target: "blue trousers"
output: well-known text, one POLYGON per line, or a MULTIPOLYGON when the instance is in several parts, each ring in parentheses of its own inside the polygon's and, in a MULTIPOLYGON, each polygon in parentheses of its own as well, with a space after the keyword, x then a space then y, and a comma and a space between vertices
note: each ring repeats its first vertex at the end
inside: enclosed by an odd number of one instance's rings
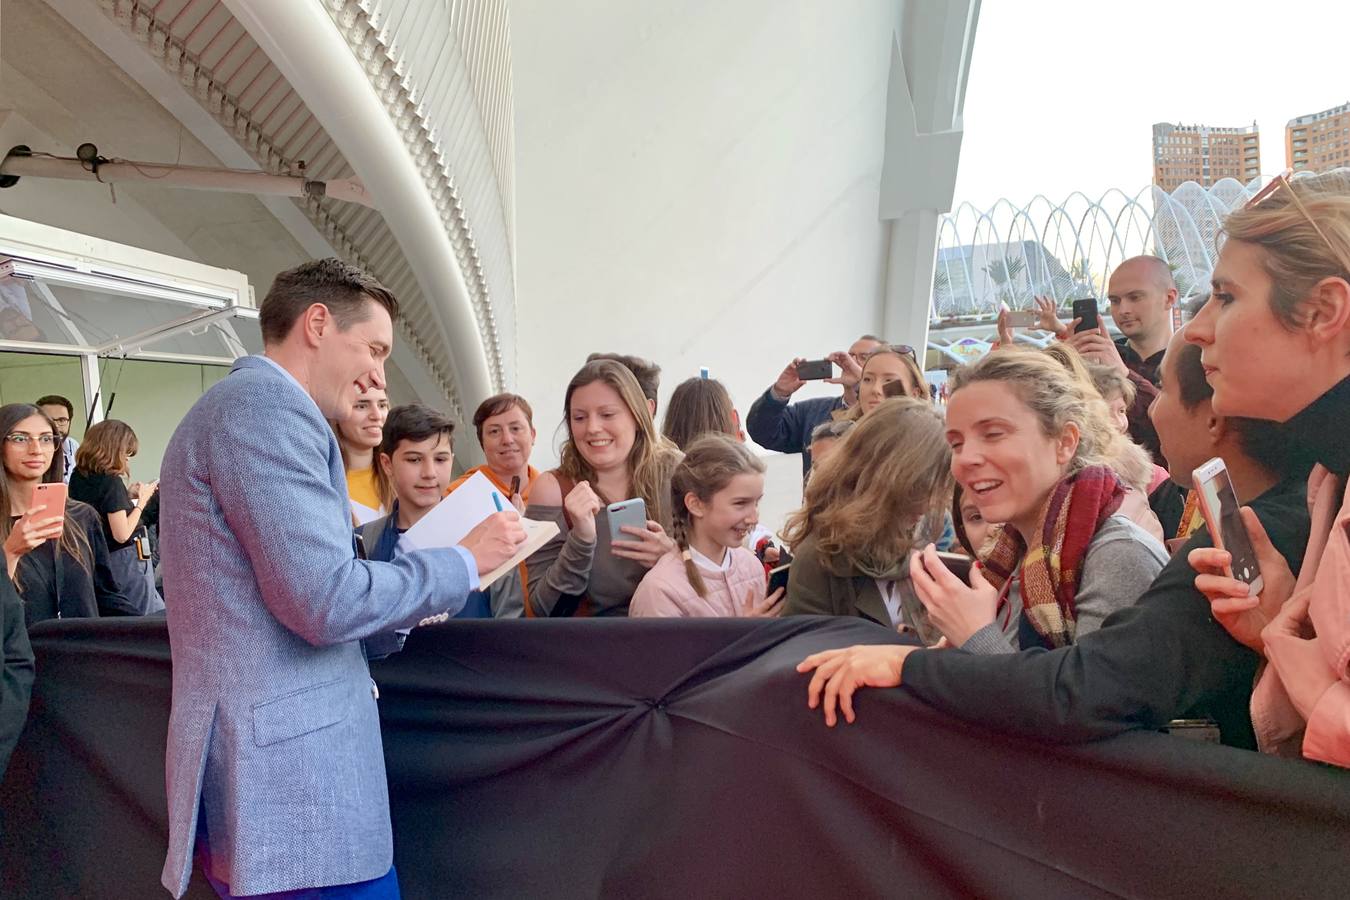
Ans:
MULTIPOLYGON (((363 882, 258 895, 247 895, 254 900, 401 900, 396 871, 392 867, 383 877, 363 882)), ((204 872, 212 887, 223 900, 233 900, 236 896, 230 892, 229 886, 204 872)))
POLYGON ((198 867, 218 896, 224 900, 233 900, 237 897, 247 896, 253 900, 400 900, 401 896, 396 873, 393 866, 382 877, 361 882, 263 894, 237 895, 231 893, 229 885, 213 877, 210 872, 209 836, 205 822, 205 809, 200 809, 199 814, 195 848, 198 867))

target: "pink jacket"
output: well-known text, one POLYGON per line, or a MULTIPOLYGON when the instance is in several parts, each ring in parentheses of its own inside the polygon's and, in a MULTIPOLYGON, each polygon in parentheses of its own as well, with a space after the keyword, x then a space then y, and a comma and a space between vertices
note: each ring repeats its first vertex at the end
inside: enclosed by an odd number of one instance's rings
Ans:
POLYGON ((1309 502, 1312 516, 1309 542, 1294 593, 1309 592, 1309 618, 1318 639, 1318 646, 1336 681, 1319 697, 1306 724, 1295 708, 1273 666, 1265 666, 1252 697, 1251 712, 1259 746, 1265 752, 1304 757, 1350 768, 1350 530, 1350 498, 1336 507, 1341 485, 1324 467, 1318 465, 1309 480, 1309 502))
POLYGON ((752 552, 740 547, 730 548, 731 564, 726 571, 699 565, 699 571, 706 587, 707 597, 699 597, 688 580, 683 558, 678 552, 670 553, 661 558, 642 580, 633 596, 629 610, 630 617, 738 617, 748 613, 747 596, 753 592, 755 605, 762 603, 766 594, 766 578, 763 566, 752 552))

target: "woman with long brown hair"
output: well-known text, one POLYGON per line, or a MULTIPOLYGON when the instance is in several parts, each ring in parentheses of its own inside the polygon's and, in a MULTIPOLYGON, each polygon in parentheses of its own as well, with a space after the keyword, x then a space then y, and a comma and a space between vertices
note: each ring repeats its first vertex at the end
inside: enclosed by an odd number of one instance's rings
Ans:
POLYGON ((710 433, 722 433, 734 438, 741 438, 737 415, 729 393, 721 382, 710 378, 689 378, 676 387, 666 406, 663 423, 663 435, 682 451, 700 436, 710 433))
POLYGON ((586 364, 573 378, 565 391, 564 410, 567 432, 558 468, 540 475, 532 488, 527 518, 558 521, 561 534, 527 559, 528 599, 536 615, 626 615, 632 594, 648 570, 675 545, 667 532, 671 525, 670 476, 680 453, 662 447, 645 398, 633 374, 620 363, 602 358, 586 364), (646 530, 625 528, 631 539, 611 542, 606 505, 637 497, 645 502, 648 518, 646 530))
POLYGON ((121 593, 129 599, 143 615, 163 610, 164 605, 155 586, 149 539, 141 525, 141 517, 146 505, 157 490, 159 482, 124 484, 122 479, 129 474, 129 461, 139 450, 138 437, 126 422, 110 419, 91 425, 76 453, 76 467, 70 478, 70 498, 89 504, 99 513, 114 579, 121 593))
POLYGON ((29 625, 44 619, 134 614, 138 611, 118 589, 109 568, 108 553, 99 514, 91 507, 76 500, 68 500, 63 514, 33 501, 38 484, 61 482, 63 466, 55 425, 37 407, 27 404, 10 404, 0 408, 0 437, 3 441, 3 463, 0 467, 0 534, 8 572, 23 601, 25 619, 29 625))
POLYGON ((783 615, 820 614, 862 617, 889 628, 903 627, 916 631, 927 644, 941 636, 932 628, 910 581, 908 565, 919 523, 936 510, 944 509, 950 492, 949 451, 943 435, 942 416, 927 402, 912 398, 893 398, 874 408, 847 433, 830 459, 812 472, 802 508, 790 517, 782 535, 793 555, 783 615))

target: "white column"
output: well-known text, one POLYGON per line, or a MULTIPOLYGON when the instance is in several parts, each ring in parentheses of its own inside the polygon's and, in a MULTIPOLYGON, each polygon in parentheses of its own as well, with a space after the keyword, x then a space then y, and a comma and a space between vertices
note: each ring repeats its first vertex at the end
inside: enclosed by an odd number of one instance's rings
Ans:
POLYGON ((937 228, 940 214, 934 209, 910 210, 890 222, 887 272, 883 310, 883 337, 890 341, 907 344, 917 349, 920 361, 927 343, 930 304, 937 240, 937 228))
POLYGON ((106 398, 99 397, 100 387, 99 357, 91 353, 80 356, 83 380, 84 400, 83 408, 87 423, 91 425, 102 421, 104 417, 102 411, 106 398))

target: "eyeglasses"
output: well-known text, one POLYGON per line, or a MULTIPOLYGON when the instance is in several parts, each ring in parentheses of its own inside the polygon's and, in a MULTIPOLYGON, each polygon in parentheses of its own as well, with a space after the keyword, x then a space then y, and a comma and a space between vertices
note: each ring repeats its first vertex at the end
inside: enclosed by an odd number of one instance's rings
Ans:
POLYGON ((1293 203, 1337 259, 1341 260, 1342 264, 1347 264, 1340 252, 1313 218, 1292 186, 1290 179, 1293 173, 1293 169, 1285 169, 1252 197, 1242 208, 1251 209, 1260 205, 1282 187, 1286 189, 1293 203))
POLYGON ((53 418, 52 421, 55 425, 59 426, 70 425, 71 419, 67 417, 60 417, 58 418, 53 418))
POLYGON ((32 435, 20 432, 15 432, 4 436, 7 442, 17 447, 26 449, 31 441, 36 440, 39 446, 45 449, 55 448, 56 440, 55 436, 49 433, 38 435, 32 435))

